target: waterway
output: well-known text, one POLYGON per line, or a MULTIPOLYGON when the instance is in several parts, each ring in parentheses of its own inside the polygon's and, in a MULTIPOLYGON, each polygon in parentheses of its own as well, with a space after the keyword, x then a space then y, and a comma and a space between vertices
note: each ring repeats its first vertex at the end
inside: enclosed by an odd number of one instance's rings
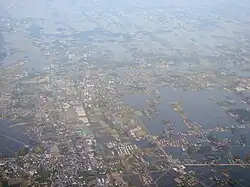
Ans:
POLYGON ((25 127, 21 126, 10 127, 11 125, 16 124, 15 122, 11 121, 8 120, 10 119, 0 119, 0 154, 7 156, 12 156, 22 147, 26 145, 29 145, 29 138, 28 136, 24 134, 25 130, 25 127))
MULTIPOLYGON (((156 110, 159 114, 153 114, 151 119, 146 116, 141 116, 140 118, 143 123, 146 127, 154 136, 158 136, 162 135, 164 127, 162 120, 170 120, 176 129, 177 132, 184 132, 188 130, 187 126, 183 123, 183 119, 178 112, 174 111, 169 103, 174 102, 181 102, 181 105, 185 113, 191 121, 197 122, 201 124, 204 129, 208 129, 219 126, 229 125, 233 125, 238 124, 235 119, 230 116, 226 111, 226 110, 219 106, 214 99, 219 100, 223 100, 227 99, 234 100, 234 104, 230 105, 230 109, 244 109, 250 106, 241 102, 240 96, 234 93, 221 90, 213 91, 214 90, 191 91, 178 91, 173 88, 164 88, 162 87, 157 90, 160 92, 161 99, 160 104, 156 104, 156 110)), ((250 133, 250 129, 236 129, 234 133, 230 132, 213 132, 212 134, 217 137, 219 141, 226 139, 230 140, 235 143, 239 141, 241 135, 245 135, 248 148, 250 147, 250 138, 248 138, 248 134, 250 133)), ((124 101, 128 103, 131 107, 137 110, 142 110, 147 107, 146 100, 150 100, 150 96, 138 93, 134 94, 126 95, 123 97, 124 101)), ((245 148, 233 147, 231 150, 234 156, 241 153, 240 152, 245 151, 245 148)), ((197 137, 191 137, 188 138, 190 142, 197 143, 197 137)), ((166 150, 169 152, 176 151, 176 149, 166 150)))
MULTIPOLYGON (((225 110, 216 103, 215 99, 218 101, 228 99, 236 101, 230 106, 230 109, 245 109, 250 106, 241 102, 240 96, 234 93, 221 90, 183 91, 178 91, 173 88, 164 88, 162 87, 158 88, 161 98, 160 104, 157 104, 156 108, 157 114, 153 114, 151 119, 146 116, 139 117, 144 124, 153 135, 157 136, 162 134, 164 125, 162 124, 161 120, 170 120, 175 127, 177 131, 183 132, 187 130, 187 128, 183 122, 179 113, 173 110, 169 103, 172 102, 181 102, 181 105, 185 113, 188 117, 191 120, 199 123, 206 129, 226 124, 230 125, 237 124, 236 120, 227 114, 225 110)), ((247 138, 245 147, 239 145, 233 146, 230 150, 233 156, 237 156, 243 158, 250 153, 249 147, 250 143, 250 138, 248 138, 250 131, 250 129, 236 129, 234 133, 230 132, 214 132, 213 134, 220 140, 227 138, 235 142, 239 139, 241 135, 245 135, 247 138)), ((145 94, 138 94, 125 95, 123 98, 126 103, 136 110, 142 110, 148 107, 146 101, 151 97, 145 94)), ((250 183, 248 177, 245 176, 250 172, 249 168, 233 167, 223 167, 217 169, 221 171, 224 169, 232 176, 234 180, 238 180, 243 179, 242 184, 250 183)), ((166 151, 174 157, 182 160, 187 158, 186 153, 180 148, 166 148, 166 151)), ((194 159, 200 160, 204 160, 204 154, 192 154, 194 155, 188 155, 194 159)), ((193 169, 196 170, 200 169, 199 173, 202 173, 206 176, 213 173, 205 173, 206 168, 200 168, 198 167, 193 169)), ((222 161, 227 163, 227 160, 222 161)))
MULTIPOLYGON (((160 104, 157 104, 156 107, 157 114, 155 113, 152 114, 151 119, 149 117, 145 116, 140 117, 140 118, 144 124, 153 135, 158 136, 162 134, 164 125, 162 124, 162 120, 170 120, 175 127, 178 132, 183 132, 188 130, 181 117, 179 113, 173 110, 170 104, 172 102, 181 102, 181 105, 185 113, 191 121, 197 122, 201 124, 205 129, 216 127, 225 124, 232 125, 237 123, 234 118, 230 117, 224 109, 218 105, 214 99, 219 100, 224 100, 227 98, 233 99, 236 103, 230 106, 231 109, 243 108, 247 108, 248 106, 241 102, 241 98, 234 93, 221 90, 217 90, 187 91, 182 91, 171 88, 159 87, 158 90, 160 94, 160 104)), ((133 108, 137 110, 142 110, 148 107, 146 101, 151 98, 147 95, 138 93, 136 94, 125 95, 123 98, 125 102, 133 108)))

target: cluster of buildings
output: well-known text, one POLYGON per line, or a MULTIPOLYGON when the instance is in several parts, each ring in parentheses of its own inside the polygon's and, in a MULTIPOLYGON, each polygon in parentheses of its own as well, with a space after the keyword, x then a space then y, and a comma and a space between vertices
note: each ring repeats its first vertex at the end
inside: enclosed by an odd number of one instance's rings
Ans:
MULTIPOLYGON (((25 133, 32 137, 35 144, 29 146, 27 153, 18 156, 18 159, 2 159, 1 164, 8 169, 2 170, 2 177, 8 180, 15 178, 25 178, 30 184, 49 185, 58 185, 66 186, 70 184, 91 186, 92 185, 102 186, 119 184, 124 186, 129 185, 130 180, 125 177, 131 175, 139 180, 143 184, 150 184, 156 181, 152 173, 168 170, 172 166, 178 166, 177 162, 190 163, 188 159, 173 161, 166 157, 159 146, 165 148, 170 147, 188 149, 193 146, 197 152, 201 144, 213 142, 213 147, 223 146, 220 143, 207 139, 207 133, 226 131, 224 127, 203 131, 200 125, 189 125, 189 131, 186 133, 180 133, 176 132, 171 135, 164 134, 162 138, 152 137, 143 127, 138 117, 119 97, 119 90, 114 83, 104 77, 102 73, 91 76, 88 69, 76 68, 82 64, 72 64, 72 69, 78 69, 80 74, 76 82, 71 73, 67 74, 64 73, 64 68, 54 64, 55 68, 50 69, 49 73, 31 78, 26 77, 26 80, 21 82, 17 87, 12 103, 8 103, 10 109, 8 112, 13 114, 20 120, 20 112, 26 112, 24 116, 30 116, 29 125, 25 125, 25 133), (201 136, 197 143, 188 143, 188 136, 194 136, 196 135, 201 136), (31 102, 31 106, 23 110, 22 105, 17 105, 21 102, 25 101, 25 105, 31 102), (136 144, 144 140, 149 142, 142 146, 136 144), (180 136, 180 139, 173 140, 169 137, 174 136, 180 136), (89 76, 80 75, 84 73, 89 76), (24 96, 28 94, 29 98, 24 96)), ((176 184, 200 185, 199 179, 184 174, 173 178, 176 184)), ((6 102, 13 98, 13 93, 9 92, 2 96, 6 102)), ((191 163, 206 163, 206 161, 197 161, 193 158, 190 158, 191 163)), ((229 163, 247 163, 238 159, 234 159, 229 163)))
MULTIPOLYGON (((165 134, 161 137, 154 137, 146 130, 140 120, 143 115, 150 117, 156 110, 156 104, 160 102, 159 94, 152 91, 157 85, 169 86, 181 90, 222 89, 239 94, 242 98, 242 103, 249 104, 249 97, 243 94, 250 91, 250 82, 249 78, 240 77, 233 74, 228 74, 218 71, 196 72, 168 72, 169 68, 175 68, 175 63, 161 62, 153 64, 145 61, 139 63, 112 65, 100 68, 97 61, 86 47, 79 44, 73 34, 69 41, 54 40, 53 37, 46 37, 41 29, 41 37, 33 40, 33 44, 40 49, 41 54, 49 61, 43 73, 38 74, 25 71, 24 65, 29 64, 29 58, 23 61, 1 69, 0 117, 9 121, 21 121, 11 128, 23 127, 21 134, 30 137, 30 141, 21 140, 19 136, 12 138, 5 134, 1 134, 1 138, 10 140, 20 151, 15 153, 7 147, 7 151, 12 153, 12 157, 3 156, 0 160, 0 179, 9 186, 26 183, 35 186, 115 186, 131 186, 135 184, 153 186, 173 186, 177 185, 200 186, 216 186, 215 182, 223 179, 205 179, 192 172, 193 168, 183 166, 183 164, 217 163, 224 156, 219 154, 233 144, 231 141, 220 141, 213 137, 208 135, 213 132, 228 132, 232 128, 249 129, 249 124, 239 124, 229 127, 221 127, 205 130, 196 123, 185 123, 189 131, 183 133, 165 134), (154 97, 149 103, 149 109, 135 112, 120 98, 125 94, 139 92, 154 97), (183 153, 190 152, 190 157, 172 159, 171 154, 164 150, 168 148, 181 148, 183 153), (208 150, 216 155, 206 155, 199 160, 192 154, 204 151, 208 150), (196 138, 194 142, 188 141, 191 136, 196 138)), ((229 157, 227 161, 231 164, 247 164, 250 160, 229 157)), ((226 111, 233 117, 245 122, 246 118, 242 119, 239 114, 234 111, 226 111)), ((17 23, 16 27, 20 27, 17 31, 23 32, 28 21, 23 19, 23 24, 17 23)), ((246 143, 243 136, 237 145, 244 147, 246 143)), ((177 107, 176 111, 181 114, 185 111, 177 107)), ((10 24, 6 29, 11 31, 10 24)), ((226 180, 223 175, 224 184, 226 180)))

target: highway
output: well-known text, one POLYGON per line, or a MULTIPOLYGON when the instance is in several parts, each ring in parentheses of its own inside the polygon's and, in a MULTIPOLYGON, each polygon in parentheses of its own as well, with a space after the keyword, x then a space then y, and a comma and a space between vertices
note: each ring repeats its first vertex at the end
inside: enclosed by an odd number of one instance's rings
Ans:
POLYGON ((136 175, 145 175, 154 173, 163 172, 166 174, 166 172, 170 171, 172 169, 170 168, 162 170, 150 171, 146 173, 137 173, 139 172, 135 173, 124 174, 123 177, 128 177, 136 175))
POLYGON ((169 162, 173 164, 174 168, 175 167, 179 165, 176 160, 175 160, 169 155, 168 154, 164 149, 158 142, 154 140, 153 136, 148 130, 142 123, 140 119, 136 116, 137 120, 141 123, 141 127, 147 132, 148 136, 153 143, 155 143, 159 150, 160 149, 162 151, 167 158, 169 162))
POLYGON ((185 166, 250 166, 250 164, 231 164, 227 163, 229 164, 226 163, 224 164, 182 164, 185 166))
POLYGON ((142 123, 138 117, 136 115, 137 120, 140 121, 141 127, 147 132, 148 136, 153 143, 155 143, 158 148, 159 149, 163 152, 167 159, 171 164, 169 169, 164 170, 164 174, 163 172, 153 183, 154 184, 158 187, 157 183, 161 178, 165 176, 167 172, 171 170, 171 167, 175 167, 179 165, 176 160, 175 160, 169 155, 167 153, 161 145, 156 141, 155 140, 153 137, 153 136, 148 130, 142 123))
MULTIPOLYGON (((224 163, 226 164, 182 164, 185 166, 198 166, 196 167, 203 166, 250 166, 250 164, 230 164, 224 163)), ((154 171, 150 171, 147 173, 133 173, 125 174, 122 176, 127 177, 137 175, 145 175, 149 173, 152 173, 150 174, 160 172, 166 172, 163 175, 167 172, 171 170, 171 168, 169 168, 167 169, 154 171)))

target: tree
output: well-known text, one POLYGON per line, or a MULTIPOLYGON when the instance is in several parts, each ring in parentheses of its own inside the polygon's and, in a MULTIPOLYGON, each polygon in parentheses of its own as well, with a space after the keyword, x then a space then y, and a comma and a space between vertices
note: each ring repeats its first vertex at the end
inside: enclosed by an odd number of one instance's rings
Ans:
POLYGON ((35 149, 35 151, 34 149, 35 154, 42 154, 43 152, 43 148, 39 147, 41 146, 39 144, 35 149))
POLYGON ((29 149, 26 147, 22 147, 22 149, 21 147, 17 153, 18 156, 24 156, 28 153, 29 149))
POLYGON ((44 167, 40 167, 37 171, 38 177, 37 176, 36 181, 41 182, 47 182, 48 181, 50 176, 50 172, 45 168, 44 167))

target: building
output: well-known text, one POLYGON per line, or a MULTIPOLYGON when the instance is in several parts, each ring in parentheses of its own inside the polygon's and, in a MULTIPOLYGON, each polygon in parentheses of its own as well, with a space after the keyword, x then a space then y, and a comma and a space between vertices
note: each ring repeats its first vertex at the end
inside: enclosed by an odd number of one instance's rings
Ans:
POLYGON ((22 179, 18 179, 14 178, 13 179, 5 180, 6 179, 1 180, 0 185, 0 187, 22 187, 22 179))
POLYGON ((50 149, 50 152, 51 156, 59 156, 60 155, 60 151, 57 145, 53 145, 50 149))

